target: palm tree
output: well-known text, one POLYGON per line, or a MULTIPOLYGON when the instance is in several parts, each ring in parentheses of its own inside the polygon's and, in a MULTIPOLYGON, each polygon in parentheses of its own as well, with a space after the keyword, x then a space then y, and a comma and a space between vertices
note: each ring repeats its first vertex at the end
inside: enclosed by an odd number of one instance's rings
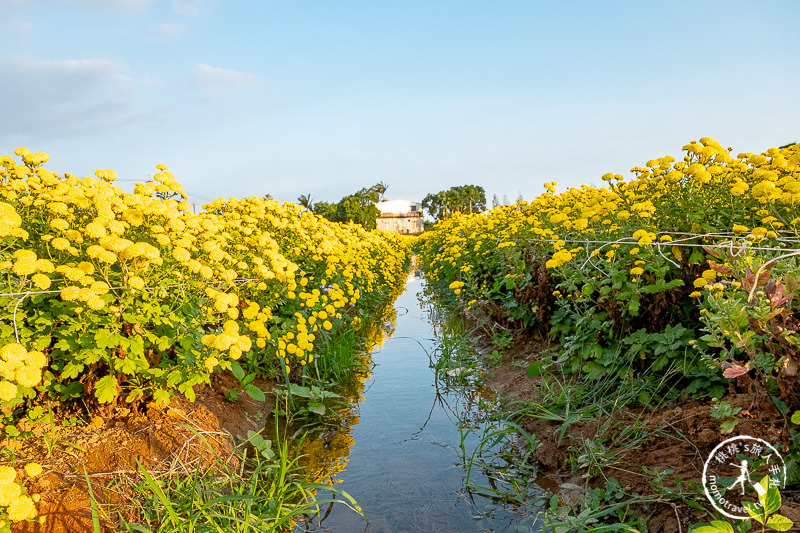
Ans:
POLYGON ((306 195, 304 194, 299 196, 297 200, 298 204, 310 210, 313 210, 313 203, 312 198, 310 194, 306 195))
POLYGON ((381 181, 380 180, 373 188, 379 195, 380 193, 380 201, 383 202, 385 198, 385 193, 388 188, 388 185, 381 181))

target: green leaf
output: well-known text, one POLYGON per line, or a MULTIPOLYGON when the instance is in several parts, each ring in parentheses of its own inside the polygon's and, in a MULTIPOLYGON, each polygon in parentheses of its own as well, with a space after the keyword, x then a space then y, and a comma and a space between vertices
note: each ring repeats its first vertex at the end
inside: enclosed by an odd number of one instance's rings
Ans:
POLYGON ((156 404, 163 407, 168 404, 171 397, 171 393, 167 390, 163 389, 158 389, 153 393, 153 398, 156 404))
POLYGON ((738 424, 738 419, 726 419, 721 423, 720 428, 720 434, 726 434, 731 433, 738 424))
POLYGON ((100 403, 111 403, 116 398, 117 394, 118 380, 113 376, 106 376, 97 381, 95 388, 95 395, 99 402, 100 403))
POLYGON ((734 533, 734 529, 728 522, 720 521, 713 521, 708 525, 702 525, 689 530, 689 533, 734 533))
POLYGON ((766 494, 762 497, 759 493, 759 501, 761 502, 763 497, 763 500, 762 505, 765 511, 765 515, 769 515, 780 510, 781 506, 781 496, 778 488, 771 480, 769 476, 765 476, 759 483, 761 486, 766 488, 766 494))
POLYGON ((526 376, 531 377, 536 377, 541 376, 543 363, 541 362, 534 362, 527 368, 526 372, 526 376))
POLYGON ((742 506, 752 518, 762 524, 764 523, 764 519, 762 515, 762 511, 758 504, 754 502, 746 501, 742 502, 742 506))
POLYGON ((33 343, 34 348, 39 351, 44 351, 50 344, 52 338, 48 335, 42 335, 36 339, 33 343))
POLYGON ((231 371, 237 380, 241 381, 244 377, 245 373, 243 369, 239 363, 234 360, 231 364, 231 371))
POLYGON ((107 350, 101 349, 82 349, 78 354, 77 358, 85 364, 90 365, 98 362, 105 354, 107 350))
POLYGON ((102 348, 106 348, 113 345, 111 338, 114 333, 109 330, 104 328, 100 329, 95 333, 94 338, 97 347, 102 348))
POLYGON ((174 387, 183 381, 183 375, 181 371, 177 370, 174 370, 168 374, 167 381, 167 387, 174 387))
POLYGON ((795 411, 791 417, 791 421, 793 424, 800 425, 800 411, 795 411))
POLYGON ((248 384, 244 390, 250 397, 257 401, 265 401, 265 395, 263 391, 254 385, 248 384))
POLYGON ((295 396, 306 398, 310 398, 311 394, 311 390, 309 388, 293 383, 289 383, 289 393, 295 396))
POLYGON ((779 514, 774 514, 768 518, 766 525, 778 531, 786 531, 793 527, 793 522, 788 518, 779 514))
POLYGON ((315 402, 310 402, 308 405, 308 410, 323 417, 326 411, 326 408, 324 404, 315 402))
POLYGON ((144 396, 144 392, 142 388, 138 388, 133 390, 127 395, 126 400, 127 403, 131 403, 135 401, 136 401, 144 396))
POLYGON ((65 366, 61 373, 61 377, 64 379, 70 379, 75 378, 84 370, 84 365, 79 363, 69 362, 65 366))
POLYGON ((703 253, 697 250, 694 250, 690 255, 689 260, 689 264, 692 265, 700 264, 704 259, 705 258, 703 253))

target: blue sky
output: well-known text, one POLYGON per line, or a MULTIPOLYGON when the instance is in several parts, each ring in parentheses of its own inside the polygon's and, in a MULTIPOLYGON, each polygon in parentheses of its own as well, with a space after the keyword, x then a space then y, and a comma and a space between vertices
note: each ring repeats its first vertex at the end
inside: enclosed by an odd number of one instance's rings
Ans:
POLYGON ((50 169, 86 177, 100 167, 117 170, 123 185, 152 176, 156 164, 166 163, 198 204, 217 197, 270 195, 291 202, 303 193, 328 202, 381 180, 389 185, 386 197, 419 200, 427 193, 474 183, 499 196, 532 198, 543 191, 543 183, 556 180, 560 188, 601 183, 600 176, 609 171, 622 174, 652 158, 678 154, 685 143, 707 135, 738 151, 758 152, 800 139, 799 1, 580 2, 408 0, 404 1, 38 0, 0 0, 0 103, 0 154, 10 154, 18 145, 51 154, 50 169))

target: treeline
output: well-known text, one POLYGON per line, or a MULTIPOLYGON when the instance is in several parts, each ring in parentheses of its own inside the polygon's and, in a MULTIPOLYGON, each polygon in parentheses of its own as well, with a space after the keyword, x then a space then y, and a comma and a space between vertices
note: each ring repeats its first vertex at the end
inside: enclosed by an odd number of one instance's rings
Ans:
POLYGON ((376 229, 376 220, 381 214, 375 204, 383 199, 388 186, 381 181, 371 187, 365 188, 344 197, 338 203, 324 202, 313 203, 311 195, 302 195, 297 199, 298 203, 315 213, 333 222, 350 223, 350 222, 362 225, 367 230, 376 229))

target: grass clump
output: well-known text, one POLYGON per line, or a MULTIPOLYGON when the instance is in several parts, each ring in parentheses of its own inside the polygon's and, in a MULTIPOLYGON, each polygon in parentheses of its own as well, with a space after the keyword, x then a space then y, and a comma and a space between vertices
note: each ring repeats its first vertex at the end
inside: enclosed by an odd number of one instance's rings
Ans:
MULTIPOLYGON (((208 440, 204 434, 193 430, 195 438, 199 441, 206 458, 182 459, 176 456, 168 472, 152 473, 139 466, 139 477, 117 486, 116 490, 125 494, 126 504, 112 507, 122 524, 120 529, 133 533, 243 533, 256 532, 277 533, 289 531, 298 524, 321 512, 321 506, 335 502, 346 505, 362 516, 363 512, 354 499, 342 490, 329 484, 309 481, 299 463, 300 456, 291 452, 286 438, 274 441, 263 438, 260 433, 250 434, 248 439, 224 454, 218 452, 218 446, 208 440), (333 497, 324 499, 316 497, 319 490, 330 492, 333 497), (126 520, 123 515, 136 518, 126 520)), ((93 497, 93 518, 99 507, 93 497)), ((95 532, 101 531, 98 520, 94 520, 95 532)))

